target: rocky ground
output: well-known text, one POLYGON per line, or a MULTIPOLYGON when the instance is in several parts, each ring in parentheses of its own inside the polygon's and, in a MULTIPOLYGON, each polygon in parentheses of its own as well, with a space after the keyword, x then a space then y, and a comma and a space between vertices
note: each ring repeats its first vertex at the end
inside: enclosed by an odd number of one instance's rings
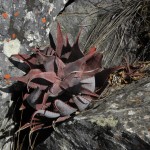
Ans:
POLYGON ((69 40, 72 44, 76 38, 77 34, 81 29, 80 46, 83 51, 87 51, 90 46, 96 46, 98 51, 104 52, 103 66, 108 67, 122 64, 123 57, 127 57, 131 63, 139 61, 147 62, 147 74, 138 80, 122 85, 113 85, 107 88, 108 93, 105 96, 105 93, 92 105, 90 109, 77 115, 66 122, 61 124, 52 132, 43 131, 45 138, 37 140, 38 144, 35 149, 38 150, 42 149, 47 150, 51 149, 64 150, 96 150, 100 149, 105 150, 142 150, 140 149, 146 150, 150 149, 150 85, 149 69, 150 53, 149 49, 150 37, 149 33, 150 29, 149 22, 149 15, 148 11, 150 7, 150 3, 148 1, 134 0, 112 0, 114 1, 106 0, 44 0, 8 0, 6 1, 0 0, 0 89, 0 109, 1 113, 0 120, 0 149, 7 150, 13 149, 13 140, 15 123, 13 119, 14 109, 16 106, 16 101, 12 102, 11 99, 11 94, 14 89, 7 88, 12 84, 6 75, 15 76, 23 75, 23 72, 16 68, 9 60, 10 55, 20 52, 21 53, 30 53, 30 47, 47 45, 49 42, 48 36, 50 31, 55 38, 56 36, 56 22, 60 23, 64 34, 68 34, 69 40))

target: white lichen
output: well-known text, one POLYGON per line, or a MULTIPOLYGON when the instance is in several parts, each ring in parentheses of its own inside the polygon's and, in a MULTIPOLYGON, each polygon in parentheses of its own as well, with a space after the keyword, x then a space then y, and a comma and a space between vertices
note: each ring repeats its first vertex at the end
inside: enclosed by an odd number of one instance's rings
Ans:
POLYGON ((148 120, 150 119, 150 115, 145 115, 143 119, 148 120))
POLYGON ((114 103, 113 102, 110 106, 111 109, 116 109, 120 106, 118 104, 114 103))
MULTIPOLYGON (((28 34, 26 38, 28 42, 29 41, 33 41, 34 37, 34 35, 32 34, 28 34)), ((26 36, 26 33, 25 34, 26 36)))
POLYGON ((131 109, 128 113, 128 115, 133 115, 137 113, 132 110, 131 109))
POLYGON ((35 19, 35 15, 32 11, 28 11, 30 12, 27 12, 26 16, 24 18, 25 23, 27 20, 37 20, 35 19))
POLYGON ((34 46, 34 45, 33 41, 32 43, 29 43, 30 48, 31 47, 34 46))
POLYGON ((40 35, 38 31, 33 33, 29 30, 25 32, 24 36, 27 40, 27 41, 31 42, 30 41, 40 42, 41 40, 41 39, 40 35))
POLYGON ((50 3, 50 4, 48 12, 49 16, 50 14, 53 10, 53 9, 57 7, 54 7, 54 4, 52 3, 50 3))
POLYGON ((0 92, 2 96, 0 97, 3 99, 7 98, 9 95, 10 94, 0 91, 2 92, 0 92))
POLYGON ((53 16, 53 21, 57 20, 56 19, 56 15, 54 18, 53 16))
POLYGON ((63 2, 65 5, 68 1, 69 0, 63 0, 63 2))
POLYGON ((14 39, 16 40, 12 40, 10 41, 4 40, 3 52, 7 57, 11 57, 11 55, 16 54, 18 54, 20 51, 20 45, 21 47, 20 42, 18 39, 14 39))
POLYGON ((127 131, 131 133, 133 133, 134 132, 132 128, 126 128, 127 131))
POLYGON ((48 36, 50 32, 50 28, 47 28, 46 31, 46 35, 48 36))

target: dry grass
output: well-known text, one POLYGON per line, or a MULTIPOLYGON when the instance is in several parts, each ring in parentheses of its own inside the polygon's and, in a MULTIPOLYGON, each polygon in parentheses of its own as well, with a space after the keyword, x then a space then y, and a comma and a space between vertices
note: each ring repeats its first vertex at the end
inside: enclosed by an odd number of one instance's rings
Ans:
MULTIPOLYGON (((149 12, 148 14, 150 3, 149 1, 135 0, 137 1, 129 1, 128 3, 120 5, 116 4, 112 4, 112 6, 108 5, 103 5, 99 4, 97 11, 93 10, 93 13, 99 13, 99 18, 96 25, 91 32, 86 43, 84 47, 84 51, 85 50, 92 46, 96 46, 98 50, 102 51, 104 53, 104 57, 103 61, 105 66, 109 66, 118 65, 122 62, 122 58, 127 56, 130 58, 130 62, 134 62, 142 56, 136 56, 137 50, 139 45, 138 44, 138 40, 140 40, 138 36, 145 26, 145 29, 150 26, 149 17, 149 12), (102 15, 100 14, 102 10, 108 10, 102 15)), ((144 49, 142 53, 146 53, 144 51, 144 49)), ((91 14, 92 16, 92 11, 91 14)))

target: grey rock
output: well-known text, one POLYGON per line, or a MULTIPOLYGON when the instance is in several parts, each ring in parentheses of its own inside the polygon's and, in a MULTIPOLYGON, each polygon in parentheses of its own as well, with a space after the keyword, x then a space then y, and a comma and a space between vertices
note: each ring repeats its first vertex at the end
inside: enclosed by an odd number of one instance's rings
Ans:
POLYGON ((8 80, 8 81, 4 79, 4 75, 7 74, 11 74, 11 76, 22 75, 24 73, 15 67, 13 65, 3 53, 0 53, 0 115, 0 149, 7 150, 11 150, 13 146, 13 138, 15 126, 15 123, 13 119, 14 111, 15 106, 13 101, 11 101, 11 95, 10 91, 8 87, 11 85, 11 81, 8 80))
POLYGON ((40 45, 41 46, 45 45, 49 42, 48 35, 51 28, 52 23, 55 21, 56 17, 59 13, 64 7, 68 1, 69 0, 55 0, 49 1, 39 0, 35 1, 35 0, 30 1, 26 0, 15 0, 4 1, 0 0, 0 14, 7 13, 8 17, 4 18, 1 14, 0 17, 0 41, 2 45, 4 43, 2 42, 6 39, 12 40, 12 34, 16 34, 16 36, 21 42, 23 46, 24 44, 24 49, 22 49, 22 52, 26 52, 31 47, 40 45))
POLYGON ((138 10, 145 6, 140 0, 136 1, 124 0, 126 1, 114 0, 115 1, 107 0, 109 1, 101 0, 92 1, 90 0, 75 0, 72 4, 65 8, 65 10, 58 16, 57 20, 61 23, 64 33, 68 33, 69 38, 71 42, 74 41, 77 36, 77 34, 81 29, 80 44, 80 48, 84 51, 88 51, 91 46, 96 46, 98 51, 101 51, 104 55, 103 64, 108 67, 109 66, 119 65, 122 61, 122 57, 129 57, 129 62, 134 62, 137 57, 136 56, 137 51, 138 47, 138 34, 144 29, 140 20, 140 16, 137 15, 138 10))

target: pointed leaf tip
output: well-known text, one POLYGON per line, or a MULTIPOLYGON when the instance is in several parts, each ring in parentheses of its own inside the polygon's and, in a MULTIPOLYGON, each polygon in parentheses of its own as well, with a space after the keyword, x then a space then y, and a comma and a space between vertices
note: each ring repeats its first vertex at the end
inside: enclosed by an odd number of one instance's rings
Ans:
POLYGON ((62 50, 64 44, 63 43, 63 37, 60 25, 61 24, 57 23, 57 39, 56 52, 59 58, 61 56, 62 50))
POLYGON ((56 107, 59 111, 62 116, 66 116, 71 114, 75 112, 76 110, 76 109, 72 107, 60 100, 55 100, 55 105, 56 107))
POLYGON ((90 103, 91 100, 87 97, 86 96, 82 97, 84 96, 74 96, 73 99, 74 102, 77 106, 80 111, 82 111, 86 109, 90 103))
POLYGON ((96 47, 91 47, 88 52, 88 54, 96 52, 96 47))

